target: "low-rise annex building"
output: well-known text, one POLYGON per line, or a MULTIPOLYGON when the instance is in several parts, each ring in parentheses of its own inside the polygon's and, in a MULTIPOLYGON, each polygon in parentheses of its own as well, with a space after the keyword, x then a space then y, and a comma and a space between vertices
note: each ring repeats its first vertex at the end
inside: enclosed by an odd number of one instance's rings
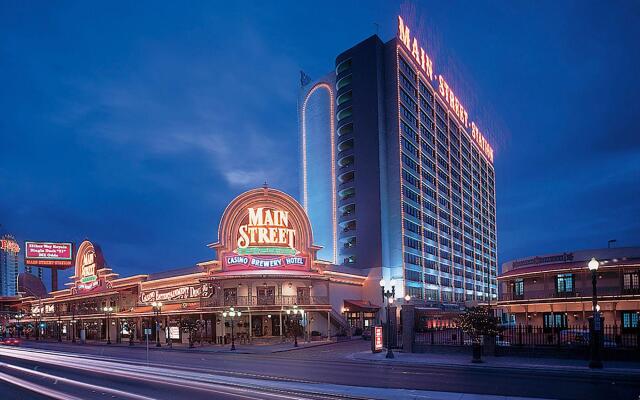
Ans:
POLYGON ((573 326, 588 326, 588 318, 592 316, 592 276, 587 264, 593 258, 600 262, 597 272, 597 286, 598 304, 606 325, 618 327, 624 331, 637 331, 640 313, 640 247, 624 247, 576 251, 567 253, 536 256, 503 263, 502 272, 498 277, 499 289, 498 307, 508 315, 511 323, 561 329, 573 326))
POLYGON ((34 335, 46 335, 63 339, 114 340, 142 339, 145 330, 151 329, 151 338, 164 342, 188 341, 190 334, 183 328, 186 320, 198 323, 198 339, 218 343, 227 341, 231 336, 230 322, 221 315, 232 307, 243 314, 234 321, 234 334, 237 340, 253 341, 258 338, 278 340, 290 334, 294 328, 301 334, 314 339, 327 338, 347 330, 349 326, 365 327, 374 324, 379 307, 367 299, 366 292, 378 293, 379 269, 357 270, 318 260, 316 256, 320 247, 314 245, 311 225, 307 214, 296 200, 282 192, 265 186, 241 194, 230 203, 222 215, 218 231, 218 241, 208 246, 215 251, 215 258, 187 268, 125 277, 121 277, 107 265, 101 248, 86 239, 78 248, 75 259, 75 272, 64 290, 52 292, 45 298, 28 297, 23 300, 23 324, 38 327, 39 332, 30 332, 34 335), (301 317, 291 312, 295 308, 305 310, 301 317), (347 308, 351 311, 347 320, 343 312, 347 308))

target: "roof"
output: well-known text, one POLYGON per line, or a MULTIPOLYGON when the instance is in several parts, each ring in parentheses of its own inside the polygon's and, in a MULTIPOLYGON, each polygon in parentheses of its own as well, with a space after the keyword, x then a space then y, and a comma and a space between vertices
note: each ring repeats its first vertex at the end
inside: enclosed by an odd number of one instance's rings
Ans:
POLYGON ((369 301, 357 300, 346 300, 345 298, 344 303, 345 307, 349 307, 349 311, 367 311, 376 312, 381 306, 373 304, 369 301))
POLYGON ((197 265, 193 266, 185 267, 174 269, 149 274, 147 281, 149 281, 168 278, 197 273, 203 272, 203 268, 197 265))
MULTIPOLYGON (((498 276, 498 279, 502 279, 515 276, 548 272, 567 271, 579 271, 581 270, 586 271, 587 267, 585 261, 577 261, 575 262, 568 262, 552 264, 536 265, 517 268, 504 272, 498 276)), ((633 258, 635 259, 615 260, 606 260, 600 263, 600 268, 606 268, 629 264, 640 263, 640 258, 633 258)))
POLYGON ((334 272, 343 273, 361 276, 363 277, 367 277, 368 275, 368 269, 362 269, 345 266, 341 265, 329 264, 326 269, 327 271, 334 272))

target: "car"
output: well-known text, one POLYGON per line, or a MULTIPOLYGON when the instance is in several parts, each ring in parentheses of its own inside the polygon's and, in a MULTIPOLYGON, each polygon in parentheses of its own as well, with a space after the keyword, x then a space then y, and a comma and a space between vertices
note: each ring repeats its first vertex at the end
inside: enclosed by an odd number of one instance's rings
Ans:
POLYGON ((8 338, 0 339, 0 344, 4 345, 13 346, 19 346, 20 344, 20 339, 12 337, 10 337, 8 338))

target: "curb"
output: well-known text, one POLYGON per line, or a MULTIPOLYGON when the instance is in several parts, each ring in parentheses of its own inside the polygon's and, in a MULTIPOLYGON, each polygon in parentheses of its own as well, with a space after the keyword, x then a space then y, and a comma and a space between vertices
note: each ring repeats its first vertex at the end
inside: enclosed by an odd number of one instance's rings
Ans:
POLYGON ((512 371, 517 370, 520 372, 530 372, 534 371, 549 372, 564 374, 578 374, 589 377, 598 376, 623 376, 627 378, 631 378, 640 377, 640 369, 629 369, 619 368, 607 369, 606 364, 604 369, 599 370, 583 369, 586 367, 568 366, 540 365, 519 365, 515 364, 503 365, 496 365, 485 362, 478 364, 474 364, 470 362, 466 363, 428 362, 416 362, 400 360, 396 361, 389 361, 385 359, 365 358, 360 358, 355 355, 359 353, 353 353, 346 358, 356 361, 365 362, 375 362, 387 365, 401 364, 416 367, 438 367, 459 368, 486 369, 503 370, 507 369, 512 371))

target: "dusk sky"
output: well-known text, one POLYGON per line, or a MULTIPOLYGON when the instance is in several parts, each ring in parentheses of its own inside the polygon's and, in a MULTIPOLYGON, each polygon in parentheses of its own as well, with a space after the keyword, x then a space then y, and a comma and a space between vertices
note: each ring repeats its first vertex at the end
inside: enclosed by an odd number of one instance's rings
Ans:
POLYGON ((214 256, 205 245, 216 240, 219 219, 225 206, 239 193, 264 183, 298 197, 298 159, 297 101, 300 69, 315 79, 333 69, 336 55, 376 32, 386 41, 396 36, 396 15, 402 14, 430 51, 437 72, 445 75, 473 119, 479 123, 495 150, 499 264, 517 257, 606 246, 609 239, 617 239, 617 246, 640 245, 640 100, 640 1, 620 1, 426 1, 417 3, 324 1, 320 2, 32 2, 4 0, 0 5, 0 229, 20 240, 79 241, 86 238, 101 244, 109 265, 122 276, 187 266, 214 256))

